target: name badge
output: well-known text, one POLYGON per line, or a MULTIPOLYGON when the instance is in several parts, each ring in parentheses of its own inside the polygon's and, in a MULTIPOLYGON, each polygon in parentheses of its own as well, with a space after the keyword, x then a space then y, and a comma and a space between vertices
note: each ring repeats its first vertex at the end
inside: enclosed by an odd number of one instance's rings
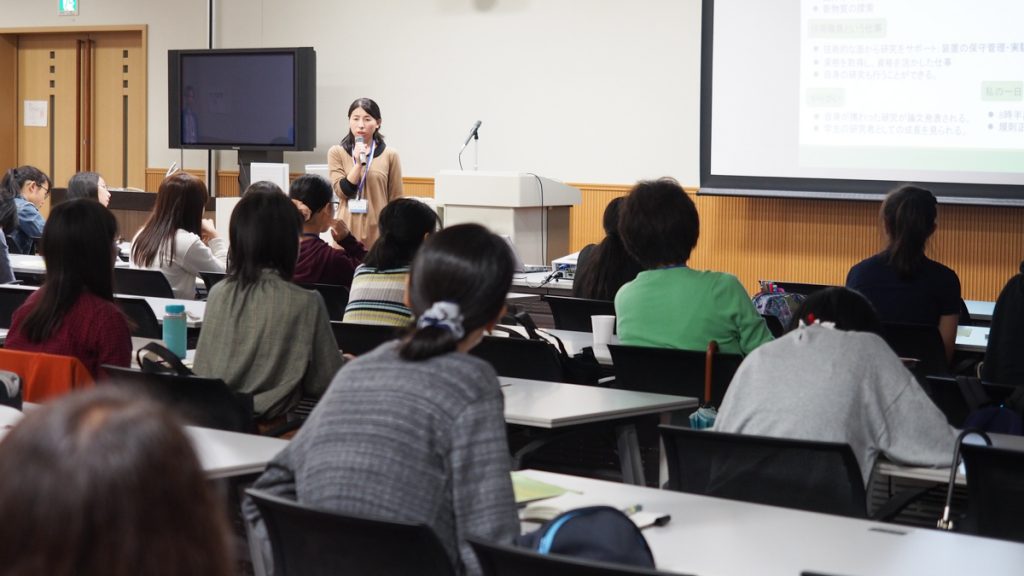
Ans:
POLYGON ((351 214, 366 214, 368 209, 367 203, 367 199, 351 199, 347 202, 351 214))

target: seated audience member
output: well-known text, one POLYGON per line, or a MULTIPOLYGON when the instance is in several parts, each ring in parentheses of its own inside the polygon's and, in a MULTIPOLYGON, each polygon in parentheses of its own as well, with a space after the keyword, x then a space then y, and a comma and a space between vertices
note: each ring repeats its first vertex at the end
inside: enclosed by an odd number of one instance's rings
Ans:
POLYGON ((289 194, 293 201, 298 201, 309 210, 310 214, 303 225, 299 254, 293 278, 294 282, 302 284, 326 284, 350 286, 355 269, 361 263, 366 254, 366 249, 350 232, 344 221, 333 217, 337 204, 330 184, 318 175, 307 174, 299 177, 291 184, 289 194), (320 238, 320 234, 329 229, 341 249, 336 249, 320 238))
POLYGON ((111 212, 96 202, 85 200, 73 200, 60 203, 52 209, 40 245, 47 273, 43 285, 28 298, 13 314, 11 328, 4 346, 9 349, 77 357, 96 379, 100 374, 100 365, 105 364, 128 367, 130 363, 132 346, 130 329, 124 314, 114 302, 112 285, 115 254, 114 242, 117 237, 117 223, 111 212))
POLYGON ((944 343, 947 359, 952 357, 961 306, 960 282, 955 272, 947 267, 928 258, 925 254, 926 243, 936 229, 937 201, 930 191, 914 186, 900 186, 888 194, 881 208, 881 216, 888 241, 887 247, 881 252, 860 262, 851 268, 846 279, 846 286, 862 293, 874 306, 883 322, 891 322, 932 325, 937 327, 944 343))
POLYGON ((984 362, 981 371, 981 378, 985 381, 1018 386, 1024 385, 1024 319, 1024 262, 1021 262, 1021 273, 1011 278, 1001 292, 994 308, 984 362))
POLYGON ((699 237, 699 217, 694 203, 676 181, 667 178, 654 181, 641 181, 634 186, 621 208, 619 230, 626 249, 644 268, 635 279, 620 288, 615 298, 618 334, 622 344, 704 351, 711 340, 716 340, 722 353, 745 354, 773 338, 738 279, 729 274, 691 269, 686 265, 699 237))
POLYGON ((633 280, 643 269, 639 263, 625 249, 618 230, 619 215, 625 198, 621 197, 612 200, 606 207, 603 217, 603 226, 606 236, 600 243, 587 245, 579 252, 572 293, 575 297, 599 300, 613 301, 618 290, 624 284, 633 280))
POLYGON ((343 362, 331 330, 327 310, 319 293, 301 288, 291 282, 299 247, 300 213, 284 193, 271 182, 257 182, 248 188, 230 216, 230 241, 227 277, 212 288, 209 294, 193 367, 197 375, 222 379, 234 390, 254 394, 255 414, 265 422, 283 416, 299 402, 301 396, 320 397, 343 362))
POLYGON ((900 464, 936 467, 949 466, 957 433, 880 335, 882 327, 875 310, 863 296, 846 288, 832 287, 810 295, 793 316, 799 325, 774 342, 763 345, 745 358, 728 388, 714 426, 716 431, 844 443, 851 445, 866 485, 879 453, 900 464))
MULTIPOLYGON (((469 536, 510 544, 520 531, 509 473, 510 461, 503 414, 503 399, 496 373, 487 362, 467 354, 500 319, 516 262, 506 242, 477 224, 465 224, 436 233, 425 242, 410 269, 408 298, 417 318, 416 326, 404 339, 390 342, 350 362, 338 373, 327 392, 295 439, 271 463, 254 487, 282 496, 297 497, 300 503, 341 513, 428 524, 436 532, 459 574, 480 574, 480 568, 465 538, 469 536)), ((251 502, 246 514, 258 534, 266 533, 251 502)))
POLYGON ((406 198, 400 198, 388 203, 381 212, 379 223, 380 235, 365 258, 363 264, 356 268, 343 321, 353 323, 400 326, 409 326, 413 319, 412 313, 405 301, 405 286, 410 264, 422 242, 438 228, 439 220, 436 213, 427 205, 417 200, 406 198))
POLYGON ((77 172, 69 181, 66 196, 67 200, 82 198, 87 198, 98 201, 105 207, 109 205, 111 194, 104 179, 97 172, 77 172))
POLYGON ((11 238, 8 248, 12 253, 27 254, 33 253, 35 246, 35 239, 42 237, 45 221, 39 210, 49 195, 52 182, 47 175, 35 167, 27 165, 8 170, 0 183, 3 195, 13 197, 17 210, 17 219, 14 228, 4 230, 11 238))
POLYGON ((121 576, 187 574, 198 576, 228 576, 234 573, 227 516, 219 496, 207 481, 191 445, 179 422, 165 410, 116 388, 104 387, 70 395, 28 413, 0 442, 0 507, 8 521, 0 525, 0 565, 5 576, 121 576))
POLYGON ((136 267, 161 270, 167 278, 177 299, 194 299, 196 279, 200 272, 224 272, 226 267, 227 245, 214 228, 212 220, 203 218, 205 207, 209 197, 205 184, 194 176, 185 172, 178 172, 164 179, 159 188, 154 209, 141 230, 136 234, 131 251, 131 264, 136 267))

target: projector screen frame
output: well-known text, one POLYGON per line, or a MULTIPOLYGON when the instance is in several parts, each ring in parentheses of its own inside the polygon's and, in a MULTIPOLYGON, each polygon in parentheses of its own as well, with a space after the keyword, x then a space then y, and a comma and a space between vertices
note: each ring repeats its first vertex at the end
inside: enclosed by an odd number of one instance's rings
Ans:
POLYGON ((912 183, 927 188, 934 193, 939 203, 996 206, 1024 207, 1024 185, 977 184, 928 181, 860 180, 846 179, 798 178, 741 176, 711 173, 711 165, 713 92, 714 0, 702 0, 701 28, 700 117, 700 182, 697 195, 740 196, 851 201, 881 201, 888 191, 902 184, 912 183))

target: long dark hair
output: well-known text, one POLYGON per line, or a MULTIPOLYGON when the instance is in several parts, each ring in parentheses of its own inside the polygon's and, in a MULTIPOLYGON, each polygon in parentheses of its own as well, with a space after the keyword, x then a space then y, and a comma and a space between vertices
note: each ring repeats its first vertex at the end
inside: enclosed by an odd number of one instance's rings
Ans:
MULTIPOLYGON (((482 226, 475 224, 464 224, 451 227, 432 235, 423 245, 412 264, 409 276, 408 298, 414 315, 419 318, 436 303, 443 302, 457 305, 462 316, 461 327, 467 334, 493 321, 502 309, 514 274, 515 259, 507 243, 482 226)), ((442 325, 434 324, 414 329, 401 345, 400 356, 410 360, 422 360, 453 351, 460 340, 452 330, 442 325)))
POLYGON ((33 182, 40 186, 44 184, 48 187, 53 186, 50 178, 43 172, 37 168, 29 165, 25 165, 17 168, 9 169, 0 181, 0 225, 7 234, 13 233, 18 227, 17 207, 13 200, 20 196, 22 187, 29 182, 33 182))
POLYGON ((153 403, 139 399, 115 387, 103 386, 69 395, 28 414, 0 443, 0 508, 9 521, 0 523, 0 564, 5 575, 96 576, 172 575, 225 576, 234 573, 226 511, 206 480, 190 442, 177 419, 153 403))
MULTIPOLYGON (((357 108, 361 108, 377 121, 379 126, 382 120, 382 116, 378 104, 370 98, 356 98, 349 107, 346 119, 350 118, 352 114, 357 108)), ((341 140, 340 144, 344 150, 351 154, 355 143, 355 138, 350 129, 347 135, 341 140)), ((379 149, 384 145, 384 137, 379 130, 374 130, 373 139, 379 149)))
POLYGON ((179 171, 164 179, 159 187, 156 201, 153 211, 145 223, 144 227, 135 240, 132 249, 132 257, 135 264, 142 267, 151 267, 159 255, 161 260, 160 264, 173 264, 175 234, 178 229, 200 235, 202 219, 209 196, 205 183, 198 178, 186 172, 179 171))
POLYGON ((603 226, 606 237, 591 251, 585 266, 577 269, 573 286, 574 296, 599 300, 613 300, 619 288, 624 284, 634 279, 643 268, 626 250, 618 231, 620 210, 625 197, 616 197, 608 204, 603 214, 603 226))
POLYGON ((795 329, 801 320, 806 324, 811 324, 817 320, 824 322, 833 322, 838 330, 868 332, 883 336, 883 326, 875 309, 869 301, 857 291, 844 287, 830 287, 811 294, 797 309, 793 316, 789 330, 795 329))
POLYGON ((297 259, 303 217, 295 206, 276 184, 266 181, 250 184, 232 213, 229 225, 228 279, 239 282, 243 289, 250 287, 259 280, 264 269, 275 270, 284 280, 291 280, 297 259))
POLYGON ((937 207, 937 200, 929 190, 911 185, 903 185, 889 193, 881 206, 880 214, 888 239, 888 245, 885 252, 889 264, 904 278, 912 277, 925 260, 924 250, 928 240, 936 229, 937 207))
POLYGON ((95 172, 78 172, 69 179, 66 195, 66 199, 89 198, 89 199, 98 200, 98 186, 100 175, 95 172))
POLYGON ((409 265, 426 236, 435 232, 440 224, 437 214, 428 206, 422 202, 409 198, 399 198, 388 203, 381 212, 378 221, 380 236, 371 248, 363 262, 368 266, 383 270, 403 267, 409 265))
POLYGON ((46 267, 46 278, 39 292, 36 304, 25 318, 21 328, 27 340, 38 343, 47 340, 60 325, 64 317, 85 291, 109 301, 113 301, 114 244, 118 229, 116 220, 109 210, 95 201, 79 199, 62 202, 52 209, 41 238, 40 247, 46 267))

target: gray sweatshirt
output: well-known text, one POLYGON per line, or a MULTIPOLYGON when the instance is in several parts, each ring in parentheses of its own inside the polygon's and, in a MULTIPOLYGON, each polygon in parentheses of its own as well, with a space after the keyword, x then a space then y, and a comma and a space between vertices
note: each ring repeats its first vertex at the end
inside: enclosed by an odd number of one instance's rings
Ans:
POLYGON ((745 359, 733 379, 723 402, 714 427, 715 431, 847 443, 852 447, 866 485, 880 452, 894 462, 917 466, 942 467, 950 464, 956 432, 883 339, 874 334, 842 331, 819 325, 796 329, 782 338, 757 348, 745 359))
MULTIPOLYGON (((296 437, 270 464, 254 487, 309 505, 356 515, 425 523, 434 529, 461 574, 480 574, 480 568, 465 538, 469 535, 509 544, 520 531, 510 476, 510 455, 505 431, 503 397, 495 372, 487 362, 463 353, 450 353, 424 361, 410 362, 400 358, 394 341, 345 365, 296 437)), ((257 538, 266 536, 254 506, 246 502, 246 515, 257 538)))

